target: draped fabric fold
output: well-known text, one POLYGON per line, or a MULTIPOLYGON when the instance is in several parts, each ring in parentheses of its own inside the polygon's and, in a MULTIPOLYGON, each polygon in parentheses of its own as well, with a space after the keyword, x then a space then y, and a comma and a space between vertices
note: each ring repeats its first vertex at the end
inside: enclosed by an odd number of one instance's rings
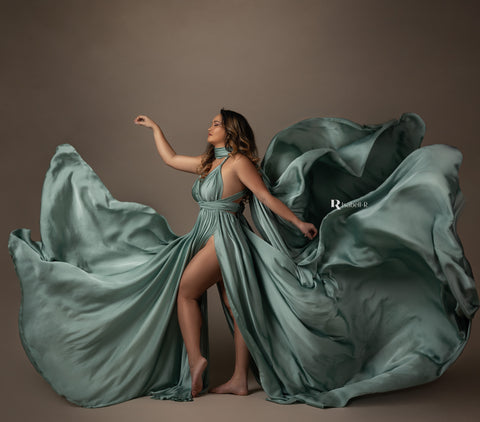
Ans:
MULTIPOLYGON (((254 234, 243 214, 243 204, 235 203, 246 191, 224 198, 221 168, 227 158, 204 179, 197 178, 191 192, 200 209, 193 229, 182 237, 172 232, 166 219, 151 208, 141 204, 117 201, 71 145, 58 146, 43 184, 40 228, 42 241, 33 241, 27 228, 12 231, 8 245, 23 290, 19 326, 23 347, 34 366, 59 394, 84 407, 101 407, 148 394, 154 399, 192 400, 188 361, 176 314, 176 293, 184 267, 212 235, 232 312, 252 356, 252 370, 271 402, 284 403, 302 402, 317 407, 344 407, 352 397, 409 387, 435 380, 455 361, 465 347, 479 302, 473 275, 454 226, 464 201, 457 178, 462 156, 458 149, 445 145, 420 146, 426 128, 417 114, 406 113, 399 118, 380 125, 360 125, 340 118, 314 118, 301 121, 278 133, 270 143, 260 169, 268 189, 304 220, 315 223, 320 234, 312 241, 253 197, 250 206, 253 220, 263 239, 254 234)), ((201 336, 202 353, 208 358, 207 302, 205 293, 200 301, 204 321, 201 336)), ((231 331, 234 324, 222 301, 231 331)), ((204 387, 208 388, 209 370, 204 373, 204 387)))

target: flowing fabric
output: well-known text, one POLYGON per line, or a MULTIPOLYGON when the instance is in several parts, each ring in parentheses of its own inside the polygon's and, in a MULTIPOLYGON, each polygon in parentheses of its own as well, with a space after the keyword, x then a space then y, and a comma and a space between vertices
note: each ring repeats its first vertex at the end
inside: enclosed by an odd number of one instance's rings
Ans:
MULTIPOLYGON (((409 387, 437 379, 460 355, 470 335, 471 321, 479 305, 472 273, 456 231, 456 220, 464 201, 457 180, 462 153, 447 145, 420 146, 426 127, 418 115, 410 113, 380 125, 360 125, 341 118, 314 118, 301 121, 278 133, 270 143, 260 170, 268 189, 304 220, 312 222, 320 229, 313 241, 253 197, 250 206, 253 220, 263 239, 253 232, 243 214, 243 205, 236 202, 247 190, 223 199, 222 167, 227 158, 203 179, 196 178, 191 194, 201 207, 193 229, 182 237, 173 233, 165 218, 146 205, 116 200, 70 144, 58 146, 46 176, 42 194, 40 229, 42 241, 33 241, 27 228, 11 231, 8 246, 23 290, 18 326, 23 346, 31 362, 58 394, 83 407, 105 406, 142 396, 182 401, 192 400, 188 360, 176 314, 176 296, 183 269, 212 235, 231 309, 252 357, 252 370, 270 400, 277 403, 303 402, 316 407, 343 407, 352 397, 409 387)), ((207 293, 199 299, 204 322, 201 333, 201 353, 208 358, 207 293)), ((222 301, 228 323, 233 333, 233 322, 222 301)), ((203 379, 206 390, 209 378, 208 366, 203 379)))

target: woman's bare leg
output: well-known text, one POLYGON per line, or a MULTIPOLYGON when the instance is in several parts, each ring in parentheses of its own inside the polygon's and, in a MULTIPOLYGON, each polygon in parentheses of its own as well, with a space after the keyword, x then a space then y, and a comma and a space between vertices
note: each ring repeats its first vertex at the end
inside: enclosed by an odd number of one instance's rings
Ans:
POLYGON ((192 396, 195 397, 200 393, 203 388, 202 375, 207 365, 207 360, 201 355, 200 346, 200 332, 202 321, 200 308, 198 300, 205 291, 212 285, 221 280, 221 273, 216 254, 213 235, 207 242, 205 246, 195 255, 184 270, 179 286, 177 300, 177 309, 178 319, 188 356, 192 383, 192 396))
POLYGON ((223 384, 208 391, 215 393, 225 394, 227 393, 239 395, 248 395, 248 372, 250 357, 248 349, 239 329, 230 307, 226 293, 225 287, 222 280, 220 284, 223 299, 234 322, 234 333, 235 355, 235 365, 234 372, 230 380, 224 384, 223 384))

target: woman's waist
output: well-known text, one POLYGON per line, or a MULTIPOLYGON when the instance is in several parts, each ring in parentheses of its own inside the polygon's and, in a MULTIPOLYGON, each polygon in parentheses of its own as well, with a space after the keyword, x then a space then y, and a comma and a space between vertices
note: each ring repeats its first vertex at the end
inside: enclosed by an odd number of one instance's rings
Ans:
POLYGON ((209 201, 199 200, 198 202, 200 210, 204 210, 212 212, 228 212, 234 214, 238 214, 242 213, 244 209, 244 205, 242 202, 238 203, 239 202, 217 200, 209 201))
POLYGON ((237 213, 241 213, 244 209, 244 200, 248 192, 247 188, 242 190, 224 198, 208 200, 201 197, 200 193, 194 190, 193 195, 194 200, 199 204, 200 208, 204 210, 219 211, 225 211, 236 214, 237 213))

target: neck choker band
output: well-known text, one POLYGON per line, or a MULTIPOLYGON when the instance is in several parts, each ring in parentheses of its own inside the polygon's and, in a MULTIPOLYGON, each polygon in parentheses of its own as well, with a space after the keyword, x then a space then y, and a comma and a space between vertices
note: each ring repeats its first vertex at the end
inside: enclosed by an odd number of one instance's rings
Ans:
POLYGON ((215 154, 215 158, 222 158, 228 156, 229 152, 226 148, 227 147, 215 147, 214 150, 215 154))

